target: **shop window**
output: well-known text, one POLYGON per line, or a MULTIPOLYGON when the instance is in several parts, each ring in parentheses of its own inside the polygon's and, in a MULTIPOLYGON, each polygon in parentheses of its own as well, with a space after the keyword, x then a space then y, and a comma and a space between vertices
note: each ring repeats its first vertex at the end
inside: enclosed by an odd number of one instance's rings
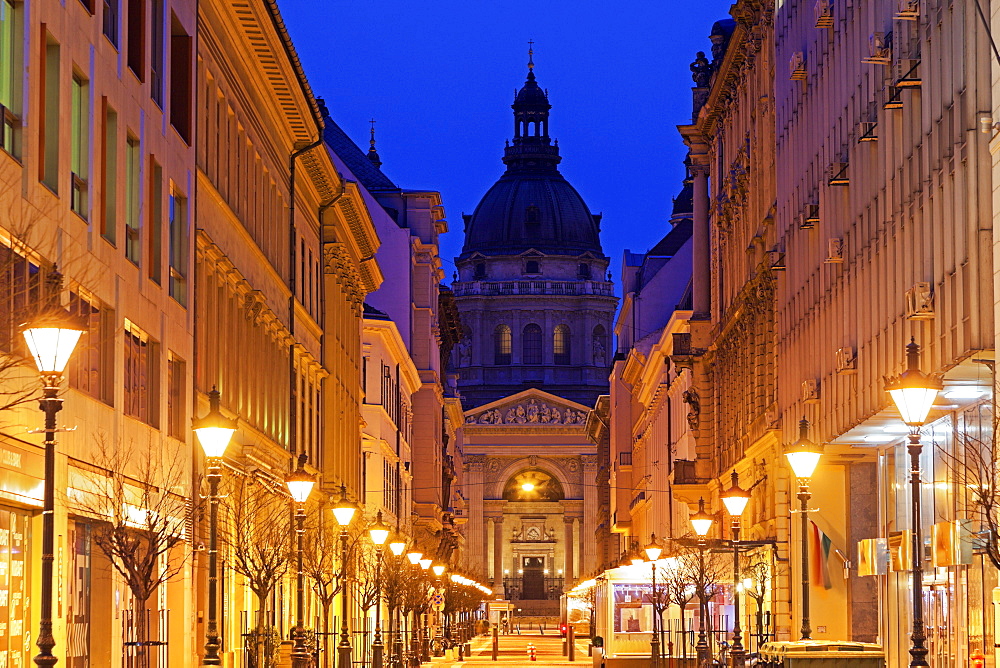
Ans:
POLYGON ((19 154, 16 145, 16 132, 19 126, 21 79, 23 69, 20 62, 20 44, 23 27, 22 20, 23 15, 21 3, 16 3, 11 0, 0 0, 0 148, 17 158, 19 154))
POLYGON ((85 333, 81 338, 68 365, 68 377, 70 386, 110 405, 113 401, 113 388, 114 368, 113 364, 114 312, 108 309, 98 300, 89 296, 78 289, 70 290, 68 307, 70 312, 85 327, 85 333))

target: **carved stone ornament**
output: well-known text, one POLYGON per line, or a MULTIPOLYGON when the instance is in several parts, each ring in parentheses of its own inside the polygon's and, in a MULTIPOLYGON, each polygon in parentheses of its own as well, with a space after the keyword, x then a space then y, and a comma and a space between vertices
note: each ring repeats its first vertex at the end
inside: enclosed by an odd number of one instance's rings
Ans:
POLYGON ((488 426, 515 425, 549 426, 584 425, 587 419, 586 412, 550 404, 532 398, 522 402, 488 410, 466 417, 466 424, 488 426))
POLYGON ((491 458, 488 463, 487 467, 488 471, 492 473, 496 473, 500 468, 500 461, 495 458, 491 458))
POLYGON ((689 427, 692 431, 697 429, 700 415, 700 397, 698 393, 693 387, 684 391, 681 399, 691 407, 686 417, 688 422, 689 427))

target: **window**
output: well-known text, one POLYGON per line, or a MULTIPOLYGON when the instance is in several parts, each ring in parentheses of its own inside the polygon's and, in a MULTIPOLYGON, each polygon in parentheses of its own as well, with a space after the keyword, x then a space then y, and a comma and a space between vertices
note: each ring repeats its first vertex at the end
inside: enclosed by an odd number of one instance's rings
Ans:
POLYGON ((93 15, 95 10, 94 5, 94 0, 80 0, 81 5, 82 4, 89 14, 93 15))
POLYGON ((559 325, 555 327, 553 337, 553 345, 554 363, 558 365, 567 365, 570 363, 571 339, 570 330, 567 325, 559 325))
POLYGON ((28 258, 6 245, 0 245, 0 315, 3 319, 0 323, 0 349, 11 352, 24 349, 23 339, 19 332, 20 324, 32 315, 40 306, 43 294, 42 278, 43 274, 38 263, 28 258))
POLYGON ((475 264, 474 271, 474 279, 486 279, 486 266, 484 262, 480 262, 475 264))
POLYGON ((40 85, 43 100, 38 106, 40 132, 39 133, 39 180, 54 192, 58 192, 58 182, 60 91, 59 86, 60 46, 43 27, 43 41, 44 47, 40 77, 40 85))
POLYGON ((512 339, 510 326, 503 324, 497 326, 494 332, 494 341, 495 359, 494 364, 499 365, 509 365, 511 362, 511 355, 512 339))
POLYGON ((193 85, 192 68, 192 41, 175 16, 171 13, 170 60, 170 123, 184 140, 190 143, 192 89, 193 85))
POLYGON ((522 335, 522 363, 534 365, 542 364, 542 330, 540 326, 532 323, 525 326, 522 335))
POLYGON ((102 18, 103 26, 103 33, 113 46, 117 49, 119 45, 119 4, 120 0, 103 0, 103 14, 102 18))
POLYGON ((597 325, 593 331, 593 364, 596 366, 607 366, 607 361, 608 339, 606 331, 603 325, 597 325))
POLYGON ((162 224, 163 212, 163 176, 162 169, 151 157, 150 162, 149 197, 149 223, 147 227, 148 256, 149 278, 157 284, 161 284, 162 252, 162 244, 163 228, 162 224))
POLYGON ((525 263, 525 274, 536 274, 540 273, 540 269, 539 262, 534 260, 530 260, 525 263))
POLYGON ((0 0, 0 148, 16 157, 20 154, 15 145, 15 130, 18 125, 17 111, 20 107, 19 100, 21 74, 23 70, 18 60, 21 28, 21 6, 9 0, 0 0))
POLYGON ((117 220, 117 112, 107 105, 107 98, 103 98, 104 113, 103 134, 104 139, 101 172, 101 179, 103 187, 102 236, 112 244, 116 244, 117 220))
POLYGON ((170 265, 169 294, 182 305, 186 305, 188 265, 188 250, 187 205, 186 198, 172 192, 170 196, 168 215, 170 240, 169 247, 170 265))
POLYGON ((583 279, 590 279, 592 275, 590 265, 585 263, 580 263, 578 266, 578 278, 583 279))
POLYGON ((540 222, 539 217, 539 209, 536 205, 532 204, 527 207, 525 213, 525 223, 536 223, 540 222))
POLYGON ((167 363, 167 405, 168 421, 167 428, 169 436, 182 440, 186 439, 186 396, 185 361, 169 352, 167 363))
POLYGON ((125 217, 126 228, 125 253, 127 259, 138 266, 140 255, 140 242, 139 233, 140 229, 139 210, 140 165, 140 141, 129 133, 126 144, 125 169, 126 170, 125 217))
POLYGON ((527 237, 535 237, 539 236, 541 227, 540 222, 540 210, 536 205, 532 204, 527 207, 525 211, 525 233, 527 237))
POLYGON ((71 314, 77 317, 84 327, 85 332, 71 358, 68 367, 69 386, 109 404, 113 403, 113 336, 114 318, 113 313, 96 300, 75 289, 70 292, 68 305, 71 314))
POLYGON ((127 62, 128 66, 141 82, 145 82, 145 59, 146 39, 145 30, 146 26, 145 7, 146 0, 128 0, 127 7, 127 32, 126 36, 127 62))
POLYGON ((151 52, 150 75, 151 99, 162 109, 163 107, 163 80, 165 59, 164 48, 164 11, 163 0, 151 0, 151 52))
POLYGON ((70 179, 71 193, 70 206, 73 211, 83 218, 87 218, 87 203, 86 199, 88 170, 90 121, 89 90, 88 81, 75 72, 72 77, 71 90, 71 170, 70 179))
POLYGON ((157 344, 148 338, 147 334, 126 319, 124 335, 124 413, 154 427, 158 427, 157 354, 157 344))

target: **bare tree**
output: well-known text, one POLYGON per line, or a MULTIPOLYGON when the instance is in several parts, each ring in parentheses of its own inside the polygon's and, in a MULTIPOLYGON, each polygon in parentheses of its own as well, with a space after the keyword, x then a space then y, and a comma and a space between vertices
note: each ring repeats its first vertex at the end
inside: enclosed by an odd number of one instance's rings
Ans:
POLYGON ((755 602, 755 630, 758 644, 764 641, 766 632, 764 621, 765 604, 769 595, 772 591, 772 583, 776 575, 777 565, 773 564, 769 551, 754 550, 745 557, 741 564, 741 570, 744 580, 743 592, 755 602))
POLYGON ((148 602, 160 587, 180 574, 189 553, 184 547, 189 539, 186 527, 192 516, 193 506, 188 490, 189 472, 180 448, 161 443, 143 448, 115 446, 102 436, 96 439, 94 463, 100 470, 88 475, 88 488, 74 494, 68 503, 79 512, 93 519, 92 540, 124 580, 132 595, 139 666, 149 666, 148 602))
POLYGON ((227 550, 231 568, 244 577, 257 602, 253 648, 258 666, 267 665, 272 653, 266 642, 268 637, 266 619, 270 596, 289 568, 290 556, 291 516, 287 499, 277 486, 267 481, 245 476, 227 476, 231 485, 223 505, 229 521, 220 523, 220 537, 227 550))

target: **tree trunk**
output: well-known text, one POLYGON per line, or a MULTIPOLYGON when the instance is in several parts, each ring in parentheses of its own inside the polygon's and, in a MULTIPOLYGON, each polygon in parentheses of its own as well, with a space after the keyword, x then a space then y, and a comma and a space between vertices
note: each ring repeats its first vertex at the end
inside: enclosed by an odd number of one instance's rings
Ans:
POLYGON ((136 668, 150 668, 149 645, 148 646, 149 637, 147 607, 148 601, 145 599, 134 598, 133 609, 133 626, 135 634, 135 664, 136 668))
POLYGON ((322 633, 323 660, 322 662, 323 668, 330 668, 330 646, 329 642, 330 634, 330 615, 333 599, 328 599, 324 598, 322 601, 322 633))

